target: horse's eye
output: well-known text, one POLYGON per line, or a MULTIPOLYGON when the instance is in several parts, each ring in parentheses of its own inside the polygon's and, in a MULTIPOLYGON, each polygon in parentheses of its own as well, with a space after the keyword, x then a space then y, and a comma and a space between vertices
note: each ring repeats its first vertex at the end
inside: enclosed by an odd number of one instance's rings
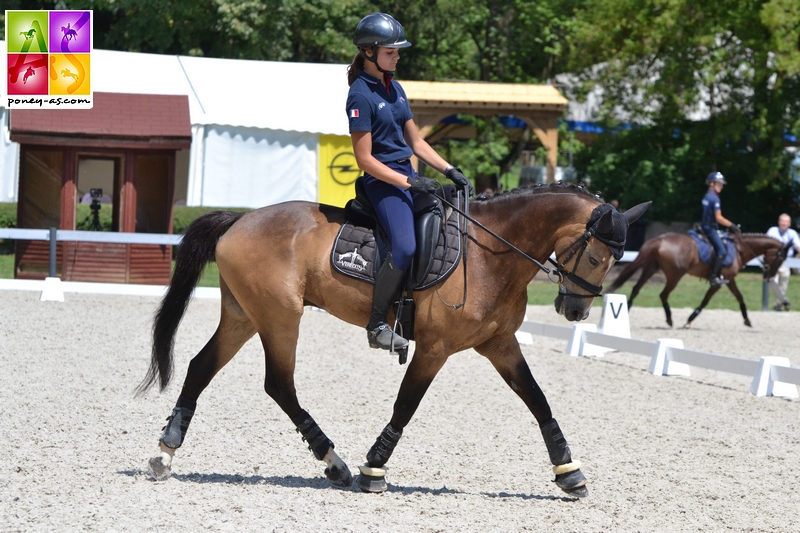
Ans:
POLYGON ((589 258, 589 262, 592 267, 596 267, 600 265, 600 261, 595 258, 590 256, 589 258))

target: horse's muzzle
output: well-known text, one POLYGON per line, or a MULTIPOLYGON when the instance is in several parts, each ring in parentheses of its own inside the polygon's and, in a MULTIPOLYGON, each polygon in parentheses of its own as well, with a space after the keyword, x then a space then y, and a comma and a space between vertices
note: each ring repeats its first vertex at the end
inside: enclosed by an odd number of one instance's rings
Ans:
POLYGON ((592 303, 594 298, 574 297, 569 294, 559 293, 554 302, 555 309, 558 314, 563 315, 568 321, 578 321, 586 319, 589 315, 592 303))

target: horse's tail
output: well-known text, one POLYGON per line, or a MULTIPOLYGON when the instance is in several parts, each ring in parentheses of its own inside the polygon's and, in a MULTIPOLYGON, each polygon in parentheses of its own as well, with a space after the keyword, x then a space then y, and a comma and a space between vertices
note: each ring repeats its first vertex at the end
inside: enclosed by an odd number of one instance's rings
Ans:
POLYGON ((191 223, 185 232, 178 251, 175 269, 167 291, 155 315, 153 327, 153 340, 150 365, 147 374, 135 392, 138 396, 151 388, 158 379, 160 390, 163 392, 169 383, 173 373, 173 350, 175 334, 185 312, 193 292, 207 263, 215 260, 215 251, 218 240, 244 213, 214 211, 201 216, 191 223))
POLYGON ((618 276, 605 292, 609 293, 613 293, 621 286, 631 278, 633 274, 642 268, 650 262, 650 251, 652 247, 646 242, 639 250, 637 258, 632 262, 625 266, 618 276))

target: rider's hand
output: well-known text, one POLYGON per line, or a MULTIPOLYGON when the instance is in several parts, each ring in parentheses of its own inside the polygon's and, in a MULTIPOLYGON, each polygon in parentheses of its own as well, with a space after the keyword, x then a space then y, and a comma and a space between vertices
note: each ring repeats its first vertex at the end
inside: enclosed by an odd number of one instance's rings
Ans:
POLYGON ((736 224, 733 224, 728 228, 731 233, 737 234, 741 234, 741 230, 740 226, 736 224))
POLYGON ((407 181, 409 185, 408 190, 413 193, 431 194, 435 191, 438 184, 436 180, 424 177, 415 177, 417 178, 408 177, 407 181))
POLYGON ((445 171, 445 176, 453 182, 458 188, 467 192, 467 196, 474 196, 475 192, 468 178, 464 175, 460 169, 451 166, 445 171))

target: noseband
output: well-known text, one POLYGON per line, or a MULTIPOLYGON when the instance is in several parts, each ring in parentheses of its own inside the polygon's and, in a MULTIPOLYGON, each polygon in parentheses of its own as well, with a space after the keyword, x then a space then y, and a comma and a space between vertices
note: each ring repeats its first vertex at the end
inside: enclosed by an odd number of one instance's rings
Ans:
MULTIPOLYGON (((575 272, 584 252, 588 245, 589 238, 593 235, 593 231, 590 229, 577 239, 564 250, 565 257, 560 264, 550 258, 547 260, 556 267, 552 271, 558 276, 559 290, 559 294, 576 298, 591 298, 600 297, 603 289, 602 285, 598 286, 590 283, 576 274, 575 272), (564 287, 563 282, 564 278, 569 280, 581 288, 589 292, 591 294, 580 294, 571 292, 564 287), (577 255, 572 271, 566 271, 566 265, 577 252, 577 255)), ((549 275, 551 271, 545 268, 542 269, 549 275)))

